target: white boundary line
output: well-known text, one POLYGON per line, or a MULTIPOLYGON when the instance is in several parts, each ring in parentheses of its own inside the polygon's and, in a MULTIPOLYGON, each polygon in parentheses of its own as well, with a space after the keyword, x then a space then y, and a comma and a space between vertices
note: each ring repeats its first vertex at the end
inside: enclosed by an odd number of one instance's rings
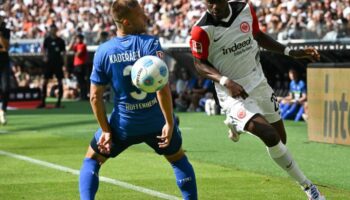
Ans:
MULTIPOLYGON (((100 181, 119 186, 128 189, 143 193, 160 198, 170 200, 181 200, 181 199, 175 196, 170 195, 146 188, 134 185, 114 179, 113 179, 106 177, 100 176, 99 179, 100 181)), ((49 168, 55 169, 61 171, 66 172, 79 176, 79 171, 74 169, 59 165, 35 159, 25 156, 8 152, 0 150, 0 155, 2 155, 21 160, 25 161, 42 166, 49 168)))

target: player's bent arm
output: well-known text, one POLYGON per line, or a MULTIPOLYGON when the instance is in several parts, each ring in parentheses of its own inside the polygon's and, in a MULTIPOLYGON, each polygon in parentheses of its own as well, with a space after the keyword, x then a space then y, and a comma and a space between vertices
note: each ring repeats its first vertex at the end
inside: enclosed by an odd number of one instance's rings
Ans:
POLYGON ((299 104, 302 104, 307 101, 307 94, 306 93, 302 93, 301 97, 298 99, 299 104))
POLYGON ((165 119, 167 124, 168 124, 172 127, 174 126, 173 113, 173 109, 171 92, 170 89, 169 84, 166 84, 161 90, 157 91, 157 98, 159 102, 159 104, 165 119))
POLYGON ((216 82, 219 82, 222 77, 222 76, 218 70, 216 68, 212 67, 208 60, 202 60, 194 57, 194 64, 197 71, 200 75, 206 78, 208 78, 216 82))
POLYGON ((242 86, 232 80, 231 80, 226 77, 221 75, 219 71, 215 68, 206 60, 202 60, 195 57, 194 60, 194 64, 196 69, 200 75, 206 78, 208 78, 214 81, 219 83, 224 86, 229 90, 230 94, 233 98, 241 98, 245 99, 249 96, 242 86))
POLYGON ((90 103, 94 114, 103 132, 111 132, 111 131, 106 114, 105 107, 103 99, 103 95, 106 86, 100 85, 91 84, 90 89, 90 103))
POLYGON ((316 49, 312 47, 304 48, 306 49, 296 50, 291 50, 282 44, 278 42, 272 38, 268 35, 260 31, 254 35, 255 40, 257 41, 259 46, 270 51, 291 56, 295 58, 306 58, 311 60, 312 61, 320 60, 320 55, 316 49))
POLYGON ((256 34, 254 38, 258 42, 259 46, 270 51, 276 52, 277 53, 281 53, 283 54, 286 47, 282 44, 278 42, 272 38, 268 35, 260 31, 257 33, 256 34))

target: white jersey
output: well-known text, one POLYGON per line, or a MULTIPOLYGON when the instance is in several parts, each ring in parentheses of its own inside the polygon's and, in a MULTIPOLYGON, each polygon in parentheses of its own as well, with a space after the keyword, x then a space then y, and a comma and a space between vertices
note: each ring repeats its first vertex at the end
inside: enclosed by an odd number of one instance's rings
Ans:
MULTIPOLYGON (((216 22, 209 12, 204 13, 200 19, 192 29, 190 44, 193 56, 201 60, 206 60, 219 71, 221 75, 225 76, 243 86, 243 87, 248 93, 258 86, 265 79, 260 62, 260 54, 259 47, 254 37, 260 30, 255 12, 248 3, 230 1, 229 3, 230 15, 226 18, 216 22)), ((227 89, 216 82, 215 86, 220 102, 221 102, 230 96, 227 89)))

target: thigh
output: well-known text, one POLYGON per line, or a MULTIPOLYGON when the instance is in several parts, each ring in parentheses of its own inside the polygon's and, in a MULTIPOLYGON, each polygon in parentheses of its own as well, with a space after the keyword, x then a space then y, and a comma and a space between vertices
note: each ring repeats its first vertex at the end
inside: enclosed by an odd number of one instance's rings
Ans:
POLYGON ((261 111, 254 99, 250 97, 246 98, 245 100, 241 99, 235 99, 231 97, 230 97, 222 104, 224 104, 224 108, 226 112, 226 118, 225 123, 230 123, 237 130, 235 131, 241 132, 245 131, 246 124, 247 124, 250 119, 254 116, 259 113, 261 113, 261 111))
POLYGON ((63 79, 64 76, 62 66, 61 65, 57 65, 56 67, 55 65, 54 72, 54 73, 57 79, 63 79))
POLYGON ((51 79, 53 77, 54 71, 53 67, 48 65, 46 67, 45 65, 44 73, 44 77, 47 81, 47 79, 51 79))
POLYGON ((95 134, 90 143, 91 148, 97 153, 107 158, 111 157, 115 157, 118 155, 130 146, 136 143, 140 143, 142 141, 134 141, 129 139, 123 140, 119 139, 116 135, 115 132, 112 137, 112 142, 111 153, 109 154, 104 154, 99 151, 97 143, 101 137, 102 131, 101 129, 98 129, 95 134))
POLYGON ((162 135, 162 132, 161 132, 147 136, 147 137, 144 142, 153 149, 154 149, 155 152, 160 155, 173 155, 177 153, 181 148, 182 144, 182 140, 181 133, 177 125, 175 125, 174 128, 172 137, 169 146, 165 148, 159 148, 158 141, 159 143, 159 139, 156 137, 162 135))

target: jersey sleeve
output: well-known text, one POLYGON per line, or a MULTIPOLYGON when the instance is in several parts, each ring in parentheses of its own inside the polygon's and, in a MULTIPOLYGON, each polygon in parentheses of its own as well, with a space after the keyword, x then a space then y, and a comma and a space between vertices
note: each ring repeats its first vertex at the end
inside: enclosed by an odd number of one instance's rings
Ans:
POLYGON ((94 55, 93 66, 90 78, 91 82, 92 83, 96 85, 107 85, 109 82, 107 74, 106 75, 104 64, 105 64, 104 59, 104 55, 102 51, 98 49, 94 55))
POLYGON ((208 57, 209 41, 209 37, 206 31, 202 29, 202 28, 198 26, 194 26, 192 29, 191 34, 190 45, 192 54, 195 58, 202 59, 206 60, 208 57))
POLYGON ((146 55, 152 55, 157 56, 162 59, 163 59, 164 55, 160 42, 158 38, 154 38, 154 39, 150 41, 148 50, 147 51, 145 54, 146 55))
POLYGON ((250 4, 248 4, 250 8, 251 13, 253 20, 252 26, 253 34, 255 37, 256 35, 256 34, 260 32, 260 29, 258 21, 255 10, 254 9, 252 5, 250 4))
POLYGON ((306 94, 307 92, 307 90, 305 82, 301 80, 300 83, 301 81, 300 85, 301 93, 302 93, 306 94))

